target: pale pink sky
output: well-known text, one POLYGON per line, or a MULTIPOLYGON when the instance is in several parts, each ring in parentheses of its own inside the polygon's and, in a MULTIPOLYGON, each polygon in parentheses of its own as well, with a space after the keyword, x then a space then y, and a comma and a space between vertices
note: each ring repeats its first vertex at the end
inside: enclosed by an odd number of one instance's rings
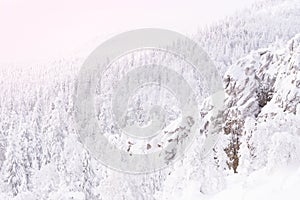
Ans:
POLYGON ((33 60, 46 59, 50 57, 60 57, 78 50, 97 38, 106 39, 119 33, 133 29, 142 28, 163 28, 173 30, 185 34, 195 34, 198 28, 231 14, 238 10, 248 6, 257 0, 146 0, 81 0, 83 1, 72 0, 0 0, 0 62, 15 62, 33 60))

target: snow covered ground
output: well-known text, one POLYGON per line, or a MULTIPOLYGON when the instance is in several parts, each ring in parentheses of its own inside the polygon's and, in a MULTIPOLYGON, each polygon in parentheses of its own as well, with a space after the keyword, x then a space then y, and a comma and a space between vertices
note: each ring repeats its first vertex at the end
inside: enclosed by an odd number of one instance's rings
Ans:
POLYGON ((238 175, 231 175, 226 178, 226 183, 227 185, 225 189, 215 194, 207 195, 200 193, 197 184, 192 184, 187 187, 180 195, 173 199, 182 199, 199 200, 203 199, 208 200, 237 200, 268 199, 280 200, 284 199, 297 200, 300 194, 299 190, 300 180, 300 168, 297 166, 290 166, 270 171, 264 168, 252 173, 248 176, 238 175))

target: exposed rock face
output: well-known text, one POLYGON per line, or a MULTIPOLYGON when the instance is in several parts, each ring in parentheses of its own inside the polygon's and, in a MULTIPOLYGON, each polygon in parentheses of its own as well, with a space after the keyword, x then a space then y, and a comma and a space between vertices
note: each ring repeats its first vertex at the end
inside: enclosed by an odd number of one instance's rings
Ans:
MULTIPOLYGON (((243 141, 252 140, 252 145, 248 144, 247 147, 251 152, 255 147, 257 142, 250 138, 254 135, 264 134, 264 130, 257 130, 261 123, 268 123, 273 121, 279 126, 280 122, 276 123, 276 120, 290 120, 299 118, 300 86, 299 88, 300 76, 300 35, 289 41, 286 49, 276 51, 269 49, 263 49, 253 52, 248 56, 239 60, 236 64, 231 66, 224 76, 224 82, 226 94, 225 109, 224 135, 228 135, 230 141, 227 148, 225 148, 226 153, 229 158, 227 162, 228 166, 236 172, 238 167, 241 154, 246 153, 239 150, 243 141), (250 120, 254 122, 253 126, 245 123, 250 120)), ((286 127, 276 126, 272 127, 274 132, 282 131, 286 131, 292 134, 300 134, 299 124, 295 121, 290 128, 286 129, 286 127)), ((251 157, 260 157, 254 153, 251 157)), ((267 142, 265 145, 268 146, 267 142)))

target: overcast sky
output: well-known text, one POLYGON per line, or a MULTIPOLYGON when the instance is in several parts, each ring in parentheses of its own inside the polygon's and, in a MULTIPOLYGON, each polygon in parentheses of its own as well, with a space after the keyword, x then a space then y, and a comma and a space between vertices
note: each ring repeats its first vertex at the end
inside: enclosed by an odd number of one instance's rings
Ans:
POLYGON ((252 4, 255 0, 145 0, 81 0, 83 1, 72 0, 0 0, 0 62, 19 62, 33 60, 46 59, 50 57, 57 57, 66 55, 78 50, 97 38, 106 39, 119 33, 133 29, 142 28, 148 28, 152 27, 170 29, 185 34, 191 34, 195 33, 199 27, 209 24, 252 4))

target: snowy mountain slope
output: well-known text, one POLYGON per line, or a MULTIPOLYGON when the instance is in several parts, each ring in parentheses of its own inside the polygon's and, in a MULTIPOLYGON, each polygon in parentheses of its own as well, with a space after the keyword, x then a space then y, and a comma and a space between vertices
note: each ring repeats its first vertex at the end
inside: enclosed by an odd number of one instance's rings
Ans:
MULTIPOLYGON (((207 198, 222 190, 229 195, 235 192, 239 192, 239 188, 229 189, 233 185, 246 182, 244 190, 251 190, 252 185, 258 185, 260 170, 275 171, 280 167, 299 165, 299 74, 300 59, 299 36, 289 41, 287 48, 277 49, 296 34, 300 32, 299 17, 299 0, 270 0, 255 6, 242 14, 229 18, 219 24, 199 33, 200 42, 224 72, 224 86, 226 90, 226 111, 223 134, 211 155, 205 160, 200 159, 199 148, 205 138, 201 135, 183 160, 179 161, 175 166, 163 171, 139 176, 119 173, 106 168, 90 156, 77 139, 74 123, 73 94, 77 87, 76 76, 85 58, 74 58, 19 65, 1 65, 0 70, 0 167, 1 171, 0 176, 0 199, 170 199, 181 195, 194 192, 197 198, 207 198), (239 173, 243 180, 238 180, 237 176, 232 175, 233 170, 239 173), (269 48, 257 50, 259 48, 269 46, 269 48)), ((287 191, 293 190, 299 186, 297 168, 292 175, 296 178, 287 182, 287 191)), ((209 102, 203 106, 204 119, 209 120, 208 116, 209 102)), ((205 120, 201 131, 206 132, 205 120)), ((222 192, 216 196, 222 199, 222 192)))
POLYGON ((194 38, 201 44, 224 74, 228 67, 237 61, 241 57, 245 56, 253 50, 256 50, 260 48, 266 48, 270 46, 277 46, 282 47, 291 38, 300 32, 300 23, 299 19, 300 15, 300 1, 296 0, 269 0, 258 2, 248 9, 240 11, 233 16, 231 16, 219 22, 215 25, 200 30, 194 38))
POLYGON ((271 188, 284 187, 276 193, 278 199, 283 196, 289 196, 293 199, 297 199, 294 195, 298 195, 297 187, 299 187, 300 139, 300 34, 289 41, 287 47, 281 50, 265 49, 254 51, 249 55, 239 60, 229 68, 224 77, 224 82, 226 94, 223 133, 214 150, 214 155, 201 162, 194 159, 196 154, 186 160, 166 181, 164 187, 169 193, 165 199, 183 197, 192 193, 191 199, 205 199, 213 196, 213 199, 252 199, 264 199, 260 195, 264 190, 271 196, 271 188), (224 164, 240 175, 233 175, 231 171, 224 169, 224 164), (199 172, 202 164, 202 175, 195 175, 195 169, 199 172), (288 169, 292 169, 291 173, 285 174, 288 169), (188 176, 181 179, 183 173, 188 176), (287 179, 283 184, 282 179, 287 179), (176 182, 177 178, 182 182, 176 182), (209 171, 205 168, 209 166, 209 171))

